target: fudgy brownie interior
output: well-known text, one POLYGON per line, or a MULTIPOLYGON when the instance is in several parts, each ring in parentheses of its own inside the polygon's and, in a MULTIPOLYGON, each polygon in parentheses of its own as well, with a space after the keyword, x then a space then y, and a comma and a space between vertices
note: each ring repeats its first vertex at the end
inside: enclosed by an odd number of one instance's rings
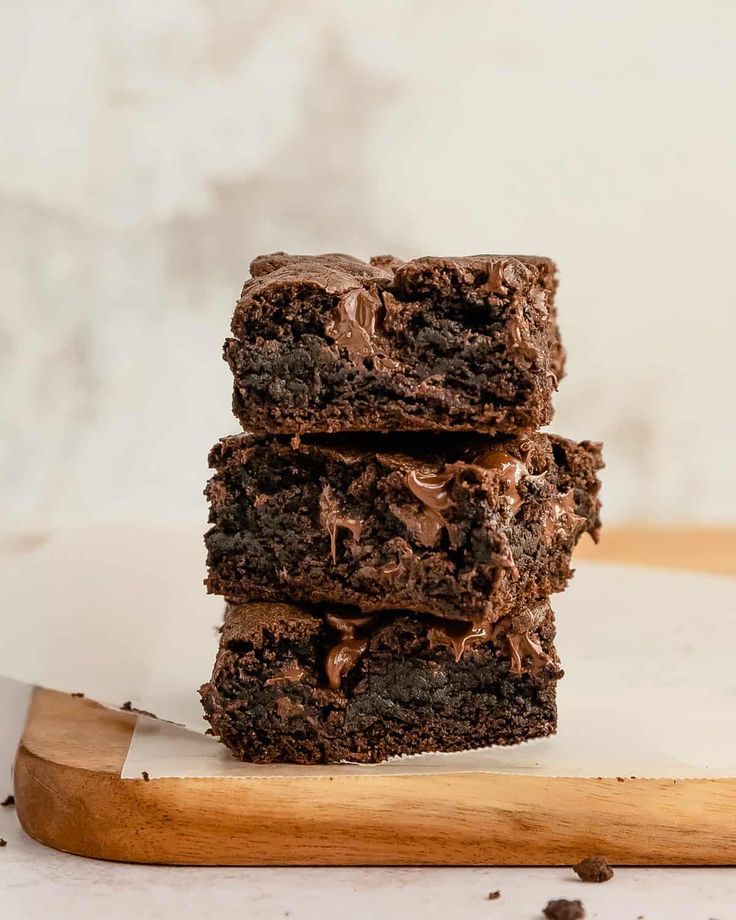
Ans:
POLYGON ((375 435, 289 440, 240 436, 224 439, 214 447, 209 460, 216 471, 207 488, 212 527, 206 536, 210 591, 235 600, 352 604, 362 610, 404 609, 475 621, 497 618, 564 587, 570 575, 571 552, 582 533, 598 534, 600 448, 595 444, 539 434, 522 439, 418 434, 400 437, 375 435))

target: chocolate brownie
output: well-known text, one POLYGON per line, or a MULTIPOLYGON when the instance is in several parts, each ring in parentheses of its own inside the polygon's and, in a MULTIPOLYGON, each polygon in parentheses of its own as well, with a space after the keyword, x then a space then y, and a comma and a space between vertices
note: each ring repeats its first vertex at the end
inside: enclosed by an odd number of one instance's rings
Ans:
POLYGON ((422 257, 405 263, 391 257, 375 257, 370 264, 345 255, 298 256, 276 253, 255 259, 232 318, 232 337, 226 340, 223 353, 234 375, 233 410, 245 430, 258 433, 437 430, 528 433, 552 421, 551 398, 565 367, 555 312, 556 266, 542 257, 483 255, 459 258, 422 257))
POLYGON ((207 534, 209 591, 239 601, 327 602, 353 605, 365 611, 404 609, 475 621, 492 620, 563 588, 570 576, 570 555, 580 535, 588 531, 595 539, 599 528, 598 471, 602 464, 599 445, 539 433, 522 439, 456 434, 452 437, 422 433, 399 436, 359 435, 287 439, 241 435, 222 439, 212 450, 209 461, 216 472, 207 487, 212 527, 207 534))
POLYGON ((555 683, 562 675, 554 647, 554 621, 547 601, 482 629, 465 622, 394 612, 366 615, 335 607, 318 609, 278 604, 245 604, 228 608, 211 681, 201 688, 203 707, 213 732, 239 759, 255 762, 329 763, 342 761, 377 762, 395 755, 434 751, 451 751, 510 744, 554 733, 556 725, 555 683))

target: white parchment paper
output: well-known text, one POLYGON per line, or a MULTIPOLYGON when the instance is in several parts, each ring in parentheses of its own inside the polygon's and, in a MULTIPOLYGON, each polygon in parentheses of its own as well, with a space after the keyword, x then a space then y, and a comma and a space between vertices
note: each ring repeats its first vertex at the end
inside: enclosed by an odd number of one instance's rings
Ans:
POLYGON ((567 673, 559 686, 559 735, 511 748, 452 754, 421 755, 374 766, 346 765, 319 767, 241 765, 232 760, 225 749, 205 735, 196 688, 210 676, 223 602, 205 595, 201 583, 204 573, 200 527, 98 527, 55 536, 31 553, 0 560, 0 596, 15 616, 6 618, 4 642, 0 646, 0 675, 68 692, 78 691, 113 707, 127 700, 191 730, 140 717, 122 775, 139 778, 143 769, 151 776, 309 776, 370 773, 477 772, 583 776, 736 777, 736 579, 581 562, 567 592, 552 599, 558 618, 558 648, 567 673))

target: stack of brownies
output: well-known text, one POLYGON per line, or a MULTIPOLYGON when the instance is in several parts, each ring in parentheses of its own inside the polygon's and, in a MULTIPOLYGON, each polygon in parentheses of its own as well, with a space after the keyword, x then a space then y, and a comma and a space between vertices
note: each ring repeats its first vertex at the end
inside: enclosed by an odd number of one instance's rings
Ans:
POLYGON ((553 303, 557 273, 551 259, 522 256, 358 260, 344 255, 296 256, 278 253, 253 260, 224 350, 235 379, 233 408, 246 433, 221 439, 209 455, 214 474, 207 487, 211 528, 206 536, 210 590, 228 602, 214 673, 200 693, 213 732, 240 759, 258 762, 373 762, 395 755, 511 744, 556 731, 555 683, 563 675, 553 642, 555 630, 549 596, 566 588, 573 548, 583 533, 598 537, 600 445, 539 432, 552 419, 552 396, 565 364, 553 303))

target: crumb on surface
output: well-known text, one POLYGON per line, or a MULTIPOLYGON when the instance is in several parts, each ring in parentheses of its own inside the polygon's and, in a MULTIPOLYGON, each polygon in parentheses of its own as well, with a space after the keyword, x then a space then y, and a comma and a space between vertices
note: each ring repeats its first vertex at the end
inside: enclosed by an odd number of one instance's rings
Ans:
POLYGON ((129 700, 123 703, 120 708, 121 710, 134 713, 141 715, 147 716, 154 719, 159 719, 154 713, 133 706, 131 701, 129 700))
POLYGON ((5 839, 1 838, 0 839, 0 848, 3 847, 7 846, 7 842, 5 839))
POLYGON ((15 805, 15 800, 14 795, 10 794, 0 803, 0 807, 9 807, 15 805))
POLYGON ((609 880, 614 877, 614 872, 605 856, 600 855, 596 855, 584 859, 572 867, 574 871, 583 882, 601 883, 609 880))
POLYGON ((72 691, 71 696, 75 698, 84 698, 85 694, 82 692, 73 692, 72 691))
POLYGON ((148 772, 144 770, 141 774, 142 777, 145 782, 149 782, 150 781, 150 777, 148 772))
POLYGON ((582 920, 585 916, 585 910, 580 900, 574 900, 559 899, 555 900, 550 900, 543 910, 543 915, 549 920, 582 920))
POLYGON ((487 900, 496 900, 500 898, 501 894, 500 890, 496 890, 488 893, 487 898, 487 900))

